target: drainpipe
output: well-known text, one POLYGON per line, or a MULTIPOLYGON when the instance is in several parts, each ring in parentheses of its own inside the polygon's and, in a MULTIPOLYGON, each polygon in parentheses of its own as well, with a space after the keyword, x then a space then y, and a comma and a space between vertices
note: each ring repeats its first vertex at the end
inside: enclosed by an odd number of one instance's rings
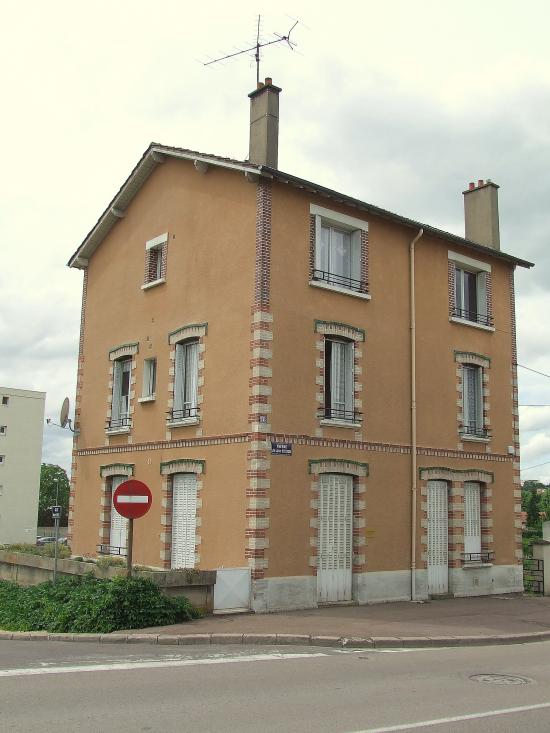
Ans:
POLYGON ((415 580, 416 562, 416 536, 417 514, 417 431, 416 408, 416 329, 415 306, 415 246, 418 240, 422 237, 424 232, 422 227, 410 244, 410 327, 411 337, 410 341, 411 379, 411 600, 416 601, 416 584, 415 580))

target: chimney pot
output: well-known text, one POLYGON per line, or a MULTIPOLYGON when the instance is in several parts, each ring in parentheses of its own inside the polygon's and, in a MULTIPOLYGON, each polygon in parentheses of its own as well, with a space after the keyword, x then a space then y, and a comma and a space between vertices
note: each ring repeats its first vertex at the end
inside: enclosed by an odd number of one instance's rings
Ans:
POLYGON ((268 77, 266 77, 265 80, 265 85, 271 85, 272 83, 272 78, 268 77))
POLYGON ((480 187, 484 185, 484 180, 482 179, 478 179, 478 187, 480 187))
POLYGON ((475 188, 475 184, 473 181, 469 183, 469 190, 474 190, 475 188))

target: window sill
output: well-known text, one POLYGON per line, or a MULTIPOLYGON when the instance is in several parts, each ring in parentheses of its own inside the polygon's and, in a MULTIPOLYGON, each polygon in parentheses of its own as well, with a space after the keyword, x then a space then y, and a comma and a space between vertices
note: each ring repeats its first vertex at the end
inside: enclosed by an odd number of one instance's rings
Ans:
POLYGON ((142 290, 147 290, 154 287, 162 284, 166 282, 166 278, 159 278, 159 279, 143 284, 141 287, 142 290))
POLYGON ((487 444, 491 443, 491 438, 488 437, 486 438, 469 434, 464 434, 460 433, 460 438, 462 441, 477 442, 487 444))
POLYGON ((361 423, 345 421, 341 420, 333 419, 321 419, 320 424, 321 426, 332 427, 344 428, 355 429, 361 428, 361 423))
POLYGON ((343 294, 365 300, 371 300, 371 294, 364 293, 339 286, 329 284, 314 280, 310 280, 309 283, 310 286, 343 294))
POLYGON ((496 328, 465 319, 460 318, 455 316, 450 316, 449 321, 451 322, 472 327, 486 331, 490 332, 494 332, 496 328))
POLYGON ((487 562, 468 562, 463 564, 462 569, 467 570, 483 568, 489 568, 494 566, 492 562, 485 563, 487 562))
POLYGON ((114 428, 107 428, 105 431, 106 435, 110 435, 129 434, 131 431, 131 426, 124 426, 126 427, 114 428))
POLYGON ((144 396, 140 398, 137 399, 138 403, 143 403, 152 402, 156 400, 156 395, 151 395, 149 396, 144 396))
POLYGON ((173 428, 176 427, 181 427, 185 426, 198 425, 200 421, 199 417, 190 417, 185 419, 171 421, 167 421, 167 427, 173 428))

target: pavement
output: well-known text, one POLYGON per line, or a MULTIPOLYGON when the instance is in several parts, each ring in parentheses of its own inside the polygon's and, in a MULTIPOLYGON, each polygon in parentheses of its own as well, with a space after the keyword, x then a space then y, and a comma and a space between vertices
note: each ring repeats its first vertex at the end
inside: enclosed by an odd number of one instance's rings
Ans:
POLYGON ((61 641, 87 641, 168 644, 292 644, 322 646, 391 648, 401 647, 464 646, 488 644, 508 644, 550 640, 550 598, 511 594, 470 598, 457 598, 416 602, 403 602, 363 605, 332 606, 315 609, 261 614, 230 614, 209 616, 185 623, 105 634, 48 634, 44 632, 0 632, 0 639, 48 639, 61 641))

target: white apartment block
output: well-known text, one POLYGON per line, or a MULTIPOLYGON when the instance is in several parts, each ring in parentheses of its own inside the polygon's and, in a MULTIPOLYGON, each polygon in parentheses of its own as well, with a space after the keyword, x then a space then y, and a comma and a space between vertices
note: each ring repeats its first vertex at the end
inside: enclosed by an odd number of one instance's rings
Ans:
POLYGON ((35 541, 37 520, 45 402, 46 393, 41 392, 0 387, 0 544, 35 541))

